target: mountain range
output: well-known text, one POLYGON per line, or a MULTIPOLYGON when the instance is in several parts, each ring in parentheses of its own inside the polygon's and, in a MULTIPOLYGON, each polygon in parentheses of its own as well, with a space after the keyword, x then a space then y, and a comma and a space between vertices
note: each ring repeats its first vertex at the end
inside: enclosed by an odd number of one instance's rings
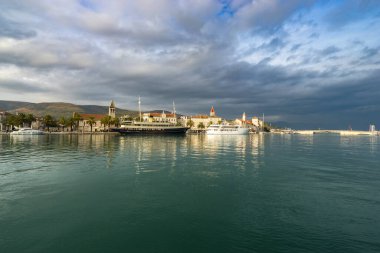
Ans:
MULTIPOLYGON (((72 116, 73 112, 76 112, 80 114, 108 114, 108 106, 88 105, 78 105, 70 103, 58 102, 53 102, 35 103, 15 101, 10 101, 0 100, 0 111, 6 111, 10 113, 16 113, 16 112, 28 114, 32 114, 36 116, 43 116, 48 114, 52 116, 57 118, 63 116, 68 117, 72 116)), ((137 116, 138 112, 119 108, 116 108, 116 114, 119 116, 127 114, 133 117, 137 116)))

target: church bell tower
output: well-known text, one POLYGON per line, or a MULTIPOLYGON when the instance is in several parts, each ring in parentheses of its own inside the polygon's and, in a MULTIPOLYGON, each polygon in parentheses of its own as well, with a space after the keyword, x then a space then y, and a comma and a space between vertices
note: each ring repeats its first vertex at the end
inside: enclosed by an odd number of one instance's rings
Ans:
POLYGON ((210 111, 210 117, 215 117, 215 111, 213 105, 210 111))
POLYGON ((109 108, 109 113, 108 115, 112 117, 110 118, 114 118, 116 117, 115 110, 115 105, 113 100, 112 100, 110 105, 109 108))

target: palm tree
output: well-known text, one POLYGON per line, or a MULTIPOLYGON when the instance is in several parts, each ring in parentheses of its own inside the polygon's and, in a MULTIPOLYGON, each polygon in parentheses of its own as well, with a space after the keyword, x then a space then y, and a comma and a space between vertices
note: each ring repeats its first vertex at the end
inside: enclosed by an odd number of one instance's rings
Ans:
POLYGON ((28 114, 27 116, 26 114, 25 120, 25 124, 26 122, 29 126, 30 127, 32 126, 32 122, 36 120, 35 116, 32 114, 28 114))
POLYGON ((12 114, 10 115, 6 118, 6 125, 11 127, 9 128, 12 130, 13 130, 15 126, 20 126, 21 124, 19 118, 15 115, 12 114))
POLYGON ((191 127, 190 128, 194 126, 194 120, 193 122, 190 118, 190 121, 187 122, 187 126, 191 127))
POLYGON ((94 117, 90 117, 88 121, 86 122, 90 125, 91 133, 92 131, 93 125, 96 124, 95 118, 94 117))
POLYGON ((19 119, 18 120, 19 125, 17 126, 21 126, 24 127, 24 123, 26 123, 26 115, 23 113, 19 113, 15 116, 19 119))
POLYGON ((203 123, 204 122, 200 122, 197 127, 200 129, 204 129, 205 127, 203 123))
POLYGON ((120 124, 120 119, 119 118, 116 118, 112 119, 112 124, 116 127, 118 127, 120 124))
POLYGON ((43 119, 43 122, 48 131, 49 131, 50 127, 52 127, 56 125, 56 122, 52 116, 48 114, 49 115, 45 115, 43 119))
POLYGON ((79 113, 74 112, 73 117, 72 117, 74 121, 76 126, 76 129, 78 132, 79 128, 79 121, 83 119, 82 118, 79 113))
POLYGON ((73 129, 73 124, 74 126, 76 121, 75 118, 71 117, 67 120, 67 125, 71 126, 70 127, 70 130, 72 133, 73 129))
POLYGON ((68 121, 63 115, 62 117, 60 117, 59 121, 58 119, 58 123, 62 128, 62 133, 64 131, 64 127, 67 125, 68 121))
POLYGON ((109 128, 112 120, 111 116, 107 115, 108 116, 104 116, 101 120, 101 122, 104 126, 105 128, 106 124, 108 126, 108 130, 109 132, 109 128))

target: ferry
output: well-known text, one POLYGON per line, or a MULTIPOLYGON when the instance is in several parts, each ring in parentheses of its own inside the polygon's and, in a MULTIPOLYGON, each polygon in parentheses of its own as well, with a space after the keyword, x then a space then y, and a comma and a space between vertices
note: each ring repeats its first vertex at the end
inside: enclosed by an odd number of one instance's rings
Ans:
POLYGON ((249 133, 249 128, 243 127, 239 125, 219 124, 212 124, 214 125, 211 125, 207 128, 206 133, 208 135, 248 135, 249 133))
POLYGON ((10 135, 44 135, 44 132, 40 130, 35 130, 31 128, 21 128, 17 130, 10 133, 10 135))

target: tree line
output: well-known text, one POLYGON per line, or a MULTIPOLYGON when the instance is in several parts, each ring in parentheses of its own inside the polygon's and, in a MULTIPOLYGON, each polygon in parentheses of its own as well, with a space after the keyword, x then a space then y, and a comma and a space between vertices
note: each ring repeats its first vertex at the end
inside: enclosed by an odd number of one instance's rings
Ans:
MULTIPOLYGON (((57 119, 49 114, 45 115, 38 119, 42 122, 42 127, 48 131, 50 131, 50 128, 60 128, 63 132, 65 127, 69 127, 70 131, 79 130, 79 122, 83 119, 80 114, 74 113, 72 117, 66 117, 62 116, 57 119)), ((10 129, 14 130, 15 128, 26 127, 31 127, 33 122, 37 120, 36 116, 32 114, 19 113, 17 114, 9 114, 2 123, 9 127, 10 129)), ((104 128, 107 126, 109 131, 111 125, 119 126, 120 122, 118 118, 113 118, 109 115, 105 115, 100 121, 104 128)), ((83 123, 89 125, 92 133, 93 127, 96 123, 95 117, 88 117, 90 118, 83 123)))

